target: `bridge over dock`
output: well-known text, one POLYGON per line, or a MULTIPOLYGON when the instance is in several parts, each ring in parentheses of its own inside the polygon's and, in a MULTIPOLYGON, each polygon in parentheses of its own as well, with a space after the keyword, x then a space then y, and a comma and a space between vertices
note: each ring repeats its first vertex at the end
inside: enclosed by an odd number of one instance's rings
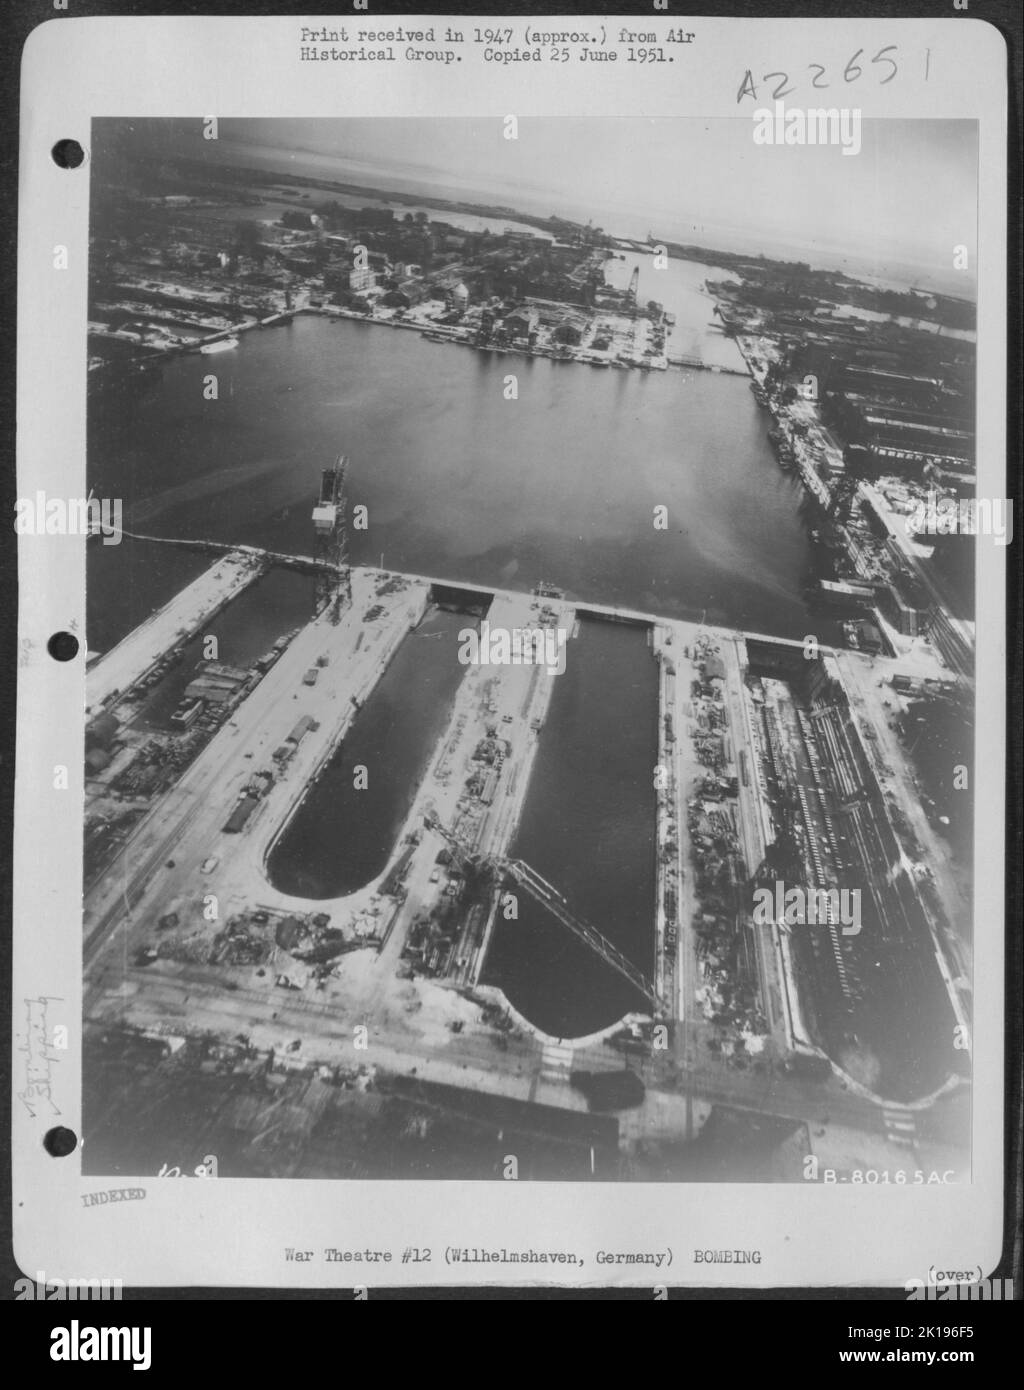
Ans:
MULTIPOLYGON (((693 619, 673 619, 623 606, 571 599, 576 613, 650 627, 678 623, 695 627, 720 637, 764 642, 803 650, 804 640, 780 637, 775 635, 721 628, 693 619)), ((191 538, 175 538, 137 533, 124 529, 121 534, 131 539, 176 546, 219 554, 255 558, 268 566, 281 565, 312 572, 326 567, 340 573, 344 567, 314 557, 274 551, 255 546, 191 538)), ((464 591, 482 597, 504 596, 513 599, 521 599, 525 592, 449 577, 423 575, 371 566, 352 565, 350 571, 377 575, 380 579, 397 578, 441 588, 464 591)), ((819 652, 831 656, 835 649, 819 642, 819 652)), ((546 602, 558 601, 548 597, 546 602)))

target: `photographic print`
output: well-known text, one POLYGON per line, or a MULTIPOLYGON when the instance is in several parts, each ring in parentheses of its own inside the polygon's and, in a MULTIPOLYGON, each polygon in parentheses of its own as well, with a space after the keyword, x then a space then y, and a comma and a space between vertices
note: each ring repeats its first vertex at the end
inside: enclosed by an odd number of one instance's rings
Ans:
POLYGON ((911 1182, 968 1178, 971 962, 973 554, 976 347, 974 281, 946 252, 976 221, 977 140, 974 122, 859 121, 834 143, 760 145, 749 121, 527 121, 499 176, 483 121, 221 120, 213 140, 201 121, 96 121, 91 155, 88 480, 98 521, 89 545, 85 872, 85 1168, 92 1173, 157 1173, 165 1162, 238 1176, 488 1178, 514 1151, 522 1178, 803 1182, 808 1155, 835 1171, 904 1169, 911 1182))
POLYGON ((23 1269, 144 1285, 311 1289, 438 1286, 780 1288, 993 1288, 1003 1187, 1005 568, 1015 531, 1005 474, 1005 55, 994 27, 975 21, 677 19, 647 17, 62 20, 40 26, 25 47, 18 360, 19 707, 15 874, 15 1225, 23 1269))

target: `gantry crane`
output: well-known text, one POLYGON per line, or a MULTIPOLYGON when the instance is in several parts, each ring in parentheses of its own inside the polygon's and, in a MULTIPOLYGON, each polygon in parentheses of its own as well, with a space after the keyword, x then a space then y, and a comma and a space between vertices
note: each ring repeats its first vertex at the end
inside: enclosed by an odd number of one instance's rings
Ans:
POLYGON ((661 1008, 661 1001, 652 982, 620 951, 589 923, 573 912, 563 895, 529 865, 522 861, 482 853, 467 846, 431 811, 423 817, 427 827, 436 831, 445 839, 460 867, 478 874, 482 870, 489 871, 495 884, 510 879, 525 890, 581 941, 630 982, 647 1000, 656 1011, 661 1008))

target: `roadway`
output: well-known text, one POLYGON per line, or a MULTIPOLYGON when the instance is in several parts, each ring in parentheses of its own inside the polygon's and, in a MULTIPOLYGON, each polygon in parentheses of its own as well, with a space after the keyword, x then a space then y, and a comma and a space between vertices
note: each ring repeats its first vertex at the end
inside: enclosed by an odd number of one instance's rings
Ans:
MULTIPOLYGON (((533 1099, 580 1112, 588 1109, 584 1096, 570 1086, 568 1066, 556 1080, 549 1067, 545 1040, 525 1032, 501 1034, 471 1021, 457 1034, 442 1026, 422 1027, 423 1013, 411 996, 395 1000, 375 1018, 341 997, 242 985, 227 991, 213 968, 160 961, 151 967, 131 967, 127 975, 133 990, 144 987, 149 1025, 168 1035, 246 1035, 254 1048, 281 1056, 298 1039, 295 1065, 344 1067, 373 1066, 387 1072, 527 1101, 533 1099), (356 1049, 354 1029, 363 1023, 369 1028, 368 1047, 356 1049)), ((663 1094, 692 1099, 813 1126, 834 1125, 885 1136, 884 1110, 833 1079, 822 1084, 793 1077, 768 1063, 760 1070, 739 1070, 722 1061, 704 1060, 698 1070, 681 1067, 669 1054, 656 1052, 633 1063, 651 1092, 650 1106, 657 1107, 663 1094)), ((617 1050, 599 1043, 573 1049, 572 1068, 594 1071, 620 1071, 624 1060, 617 1050)), ((100 969, 109 982, 103 1005, 93 1016, 96 1023, 120 1022, 119 987, 125 972, 112 960, 100 969)), ((383 957, 364 967, 382 978, 392 973, 383 957)), ((445 986, 418 980, 415 993, 448 992, 445 986)))

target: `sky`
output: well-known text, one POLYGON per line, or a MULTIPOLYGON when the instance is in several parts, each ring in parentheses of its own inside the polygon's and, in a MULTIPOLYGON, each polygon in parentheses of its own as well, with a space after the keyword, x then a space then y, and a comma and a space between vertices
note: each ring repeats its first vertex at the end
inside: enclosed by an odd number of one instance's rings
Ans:
POLYGON ((591 217, 608 231, 631 237, 655 236, 771 255, 782 247, 815 247, 843 252, 860 262, 895 261, 934 269, 951 268, 954 246, 966 244, 973 268, 976 230, 977 132, 974 122, 931 120, 863 121, 860 153, 849 157, 833 146, 756 146, 750 117, 726 119, 520 119, 517 140, 505 140, 499 119, 223 119, 216 156, 241 159, 244 145, 288 150, 294 170, 424 194, 501 202, 536 215, 557 214, 584 221, 591 217))

